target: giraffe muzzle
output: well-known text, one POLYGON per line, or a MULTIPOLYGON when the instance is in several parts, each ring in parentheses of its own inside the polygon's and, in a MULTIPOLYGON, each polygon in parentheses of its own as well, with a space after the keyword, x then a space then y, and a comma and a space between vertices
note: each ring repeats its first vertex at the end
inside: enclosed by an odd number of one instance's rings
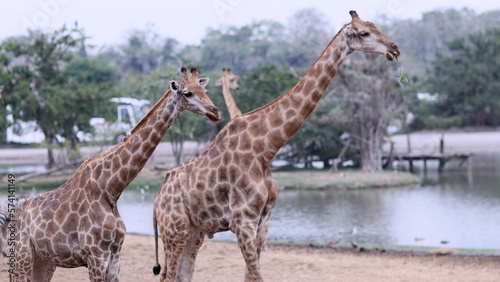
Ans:
POLYGON ((391 46, 391 50, 389 50, 386 54, 386 58, 390 61, 394 60, 395 59, 397 60, 400 54, 400 52, 398 46, 396 44, 392 43, 391 46))
POLYGON ((219 111, 219 108, 215 106, 213 106, 209 108, 210 111, 205 113, 205 114, 211 121, 216 122, 222 119, 222 117, 219 111))

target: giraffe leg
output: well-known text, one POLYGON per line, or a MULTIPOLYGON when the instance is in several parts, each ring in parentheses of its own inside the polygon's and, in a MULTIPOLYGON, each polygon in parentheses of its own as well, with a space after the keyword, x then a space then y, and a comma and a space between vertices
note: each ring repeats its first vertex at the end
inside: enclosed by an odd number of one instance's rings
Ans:
POLYGON ((46 281, 51 281, 53 275, 56 269, 56 266, 52 265, 49 265, 49 266, 46 273, 46 281))
MULTIPOLYGON (((186 211, 183 210, 183 214, 172 214, 166 220, 169 222, 161 222, 161 232, 165 255, 165 266, 162 272, 160 281, 175 281, 177 276, 182 254, 190 238, 190 222, 186 211)), ((182 276, 178 278, 182 281, 182 276)))
POLYGON ((194 272, 195 262, 198 252, 202 245, 204 241, 205 234, 196 228, 192 227, 190 237, 182 254, 176 281, 191 281, 194 272))
POLYGON ((115 281, 113 282, 117 282, 119 281, 120 263, 120 255, 119 250, 118 252, 111 255, 110 259, 106 273, 106 281, 110 282, 115 281))
POLYGON ((266 238, 267 233, 270 225, 271 213, 271 209, 267 209, 267 207, 266 207, 261 218, 257 231, 257 254, 260 259, 260 254, 263 249, 265 248, 266 238))
POLYGON ((89 256, 87 260, 87 266, 89 274, 89 281, 95 282, 99 281, 101 282, 103 281, 107 281, 106 277, 110 256, 109 252, 108 254, 96 254, 94 253, 89 256))
POLYGON ((259 256, 257 252, 257 228, 258 222, 245 224, 241 226, 236 227, 235 233, 238 239, 238 244, 243 256, 246 263, 245 281, 263 281, 260 271, 259 260, 259 256))
POLYGON ((20 229, 25 227, 21 224, 18 225, 19 230, 16 235, 15 256, 15 260, 11 266, 14 271, 10 273, 11 281, 15 282, 20 281, 24 282, 30 280, 32 276, 33 270, 34 258, 35 260, 33 246, 31 245, 29 235, 27 231, 20 229))
POLYGON ((268 200, 263 210, 261 215, 261 219, 258 226, 257 233, 257 253, 260 259, 260 254, 263 249, 265 249, 266 236, 270 225, 272 208, 273 208, 276 202, 278 193, 279 191, 279 187, 276 182, 272 179, 272 185, 268 192, 268 200))
POLYGON ((115 282, 119 281, 120 267, 120 255, 121 249, 123 245, 125 234, 126 227, 118 213, 117 218, 117 229, 115 230, 116 234, 115 240, 110 245, 109 249, 110 253, 109 260, 106 272, 106 281, 110 282, 113 281, 115 282))
POLYGON ((41 281, 46 282, 50 281, 57 267, 43 260, 35 254, 34 253, 34 258, 32 274, 32 281, 41 281))

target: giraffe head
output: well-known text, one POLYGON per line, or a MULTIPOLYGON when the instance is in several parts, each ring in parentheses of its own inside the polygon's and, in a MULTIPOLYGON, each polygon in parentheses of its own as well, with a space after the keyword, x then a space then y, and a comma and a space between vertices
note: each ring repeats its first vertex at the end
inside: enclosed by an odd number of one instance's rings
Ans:
POLYGON ((227 69, 223 68, 223 72, 222 77, 218 80, 217 80, 215 85, 217 86, 221 86, 223 78, 226 77, 229 83, 229 87, 234 90, 239 90, 239 86, 237 82, 240 78, 240 76, 234 75, 230 69, 227 69))
POLYGON ((182 67, 181 70, 183 77, 179 82, 174 81, 170 81, 170 88, 172 92, 182 96, 182 110, 186 109, 197 114, 207 116, 210 120, 215 122, 220 120, 222 118, 220 114, 219 109, 215 106, 207 95, 206 87, 209 81, 209 78, 198 78, 198 72, 196 68, 191 68, 191 77, 188 76, 186 67, 182 67))
POLYGON ((360 51, 383 54, 385 55, 387 59, 391 61, 399 56, 400 52, 398 46, 386 35, 379 30, 373 23, 366 21, 367 22, 361 20, 355 11, 349 11, 352 18, 351 23, 345 25, 341 31, 347 40, 349 48, 360 51))

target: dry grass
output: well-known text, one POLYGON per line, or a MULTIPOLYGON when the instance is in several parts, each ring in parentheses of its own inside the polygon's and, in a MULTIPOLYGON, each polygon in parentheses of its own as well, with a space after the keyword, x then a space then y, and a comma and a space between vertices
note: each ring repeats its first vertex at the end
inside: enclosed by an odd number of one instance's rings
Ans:
POLYGON ((351 171, 334 172, 322 171, 304 171, 282 172, 274 172, 273 176, 281 188, 288 189, 350 189, 369 188, 388 187, 409 185, 413 184, 417 184, 421 181, 418 176, 407 172, 400 172, 384 171, 371 173, 369 172, 351 171))

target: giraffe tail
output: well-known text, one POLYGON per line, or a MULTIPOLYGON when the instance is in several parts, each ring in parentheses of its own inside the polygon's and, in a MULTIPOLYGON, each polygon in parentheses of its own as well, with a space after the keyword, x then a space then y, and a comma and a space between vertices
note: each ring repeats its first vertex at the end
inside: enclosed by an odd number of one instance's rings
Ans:
POLYGON ((154 208, 153 213, 153 223, 154 229, 155 247, 156 264, 153 268, 153 273, 154 275, 158 275, 160 273, 161 269, 161 265, 159 264, 158 253, 158 235, 157 222, 156 211, 154 208))

